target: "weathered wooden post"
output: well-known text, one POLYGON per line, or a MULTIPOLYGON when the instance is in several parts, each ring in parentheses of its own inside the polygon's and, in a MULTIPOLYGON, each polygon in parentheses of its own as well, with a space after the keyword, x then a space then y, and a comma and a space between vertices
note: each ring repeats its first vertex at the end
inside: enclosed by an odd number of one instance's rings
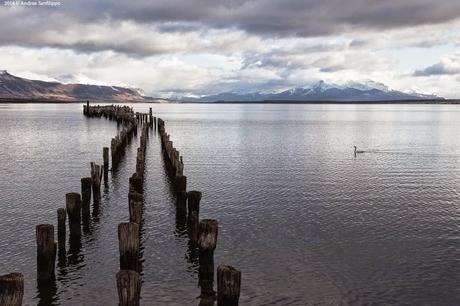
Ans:
POLYGON ((187 192, 188 211, 189 215, 192 211, 196 211, 198 214, 199 217, 200 201, 201 201, 202 193, 198 191, 189 191, 191 192, 187 192))
POLYGON ((186 188, 187 180, 186 176, 180 175, 175 177, 175 183, 176 191, 179 192, 186 191, 186 188))
POLYGON ((60 252, 65 252, 66 248, 66 210, 63 208, 59 208, 57 211, 57 224, 58 244, 58 248, 60 252))
POLYGON ((92 182, 91 177, 84 177, 86 178, 81 178, 81 194, 82 216, 85 221, 89 220, 90 214, 91 191, 92 186, 92 182))
POLYGON ((116 138, 112 138, 111 141, 111 149, 112 167, 112 172, 118 163, 118 154, 117 150, 118 150, 117 144, 117 140, 116 138))
POLYGON ((199 205, 201 198, 201 192, 197 191, 191 191, 187 193, 188 210, 187 219, 187 226, 189 237, 192 242, 196 242, 198 238, 199 213, 199 205))
POLYGON ((141 224, 142 216, 142 209, 143 203, 138 201, 131 200, 129 203, 129 213, 130 219, 129 217, 130 222, 136 223, 140 225, 141 224))
POLYGON ((191 242, 196 243, 198 238, 198 231, 199 217, 197 213, 197 211, 191 211, 187 216, 187 229, 189 237, 191 241, 191 242))
POLYGON ((24 290, 24 276, 20 273, 11 273, 0 276, 0 305, 11 306, 21 306, 23 298, 24 290))
POLYGON ((138 193, 143 193, 143 182, 141 177, 136 173, 134 173, 129 179, 129 184, 131 189, 132 187, 132 191, 134 191, 138 193))
POLYGON ((139 202, 143 203, 143 194, 134 191, 130 191, 128 195, 128 204, 132 201, 139 202))
POLYGON ((215 220, 209 219, 205 219, 200 221, 199 225, 198 236, 199 258, 199 280, 201 288, 202 295, 213 295, 214 293, 213 287, 214 273, 214 251, 216 247, 217 242, 218 230, 218 222, 215 220))
POLYGON ((119 306, 139 306, 140 295, 141 287, 140 275, 136 272, 131 270, 121 270, 116 274, 117 284, 117 288, 119 300, 119 306))
POLYGON ((120 223, 118 226, 118 238, 119 242, 120 262, 120 270, 131 270, 138 271, 139 266, 138 262, 139 250, 139 225, 136 223, 130 222, 128 223, 120 223))
POLYGON ((56 243, 54 240, 54 226, 50 224, 41 224, 36 226, 36 232, 37 254, 37 279, 42 280, 49 280, 54 278, 55 265, 56 251, 56 243))
POLYGON ((187 192, 183 191, 177 193, 177 197, 176 206, 177 211, 183 212, 185 216, 187 213, 187 202, 186 204, 187 198, 187 192))
POLYGON ((76 193, 66 193, 66 210, 68 215, 69 225, 69 231, 71 239, 75 238, 76 239, 80 239, 81 235, 81 203, 80 194, 76 193))
POLYGON ((231 266, 224 265, 220 265, 217 269, 217 306, 238 306, 239 302, 240 291, 241 283, 241 272, 231 266))
POLYGON ((153 119, 152 108, 149 108, 149 125, 152 126, 153 126, 153 119))
POLYGON ((108 147, 104 147, 103 150, 103 160, 104 178, 104 183, 106 184, 108 183, 108 179, 109 161, 109 149, 108 147))
POLYGON ((140 148, 142 147, 138 148, 136 162, 136 173, 139 178, 140 178, 142 184, 144 178, 145 160, 144 156, 144 152, 142 148, 140 148))
POLYGON ((100 205, 101 199, 101 192, 100 188, 102 175, 102 171, 101 166, 96 164, 93 162, 90 163, 91 167, 91 175, 92 185, 93 199, 93 203, 96 207, 96 205, 100 205))

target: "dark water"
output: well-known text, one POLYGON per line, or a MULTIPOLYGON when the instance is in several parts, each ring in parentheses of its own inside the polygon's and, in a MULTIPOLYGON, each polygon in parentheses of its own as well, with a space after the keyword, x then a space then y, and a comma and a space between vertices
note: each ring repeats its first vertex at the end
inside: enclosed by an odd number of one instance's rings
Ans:
MULTIPOLYGON (((203 191, 200 218, 216 218, 219 222, 219 236, 214 262, 230 264, 242 270, 241 305, 460 305, 460 110, 459 106, 409 105, 153 105, 154 113, 163 118, 174 143, 183 156, 189 189, 203 191), (353 144, 366 153, 353 156, 353 144)), ((26 278, 25 305, 117 305, 115 274, 118 270, 117 224, 128 219, 127 197, 128 177, 134 171, 137 140, 131 143, 118 170, 110 176, 108 189, 104 190, 102 209, 83 236, 82 249, 78 258, 58 268, 54 290, 37 290, 35 254, 35 224, 55 221, 57 208, 65 206, 65 193, 80 190, 80 177, 89 176, 89 161, 102 162, 102 146, 108 146, 117 129, 113 122, 82 117, 80 105, 26 105, 4 104, 0 106, 0 274, 16 271, 24 272, 26 278)), ((143 234, 143 276, 142 301, 144 305, 197 305, 199 293, 196 261, 190 256, 188 239, 177 225, 174 203, 156 135, 152 136, 147 151, 145 222, 143 234)), ((135 105, 136 110, 146 111, 149 105, 135 105)))

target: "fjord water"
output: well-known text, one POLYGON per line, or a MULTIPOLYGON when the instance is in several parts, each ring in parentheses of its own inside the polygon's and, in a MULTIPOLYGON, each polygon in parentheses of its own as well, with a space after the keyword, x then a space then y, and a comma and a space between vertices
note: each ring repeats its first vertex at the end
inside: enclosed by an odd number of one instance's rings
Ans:
MULTIPOLYGON (((242 270, 241 305, 337 305, 382 304, 415 305, 460 305, 460 136, 460 107, 452 105, 257 105, 135 104, 135 110, 146 111, 152 106, 154 114, 164 119, 174 145, 183 154, 189 190, 203 191, 200 218, 215 218, 220 222, 215 264, 228 263, 242 270), (353 156, 353 145, 367 152, 353 156)), ((52 287, 37 288, 35 254, 35 224, 56 222, 56 209, 65 206, 65 193, 80 190, 80 178, 89 175, 89 161, 102 162, 102 146, 108 146, 117 129, 116 124, 104 119, 83 118, 81 104, 0 104, 0 274, 17 271, 25 274, 25 305, 117 305, 115 274, 118 270, 117 224, 128 219, 127 196, 128 178, 135 168, 136 139, 129 145, 120 167, 110 175, 108 187, 104 189, 101 211, 93 216, 90 226, 84 231, 80 255, 56 267, 56 280, 52 287)), ((198 294, 197 263, 182 227, 176 222, 175 201, 164 166, 158 136, 152 132, 147 151, 145 193, 145 221, 142 234, 143 262, 142 303, 146 305, 198 305, 198 294)))

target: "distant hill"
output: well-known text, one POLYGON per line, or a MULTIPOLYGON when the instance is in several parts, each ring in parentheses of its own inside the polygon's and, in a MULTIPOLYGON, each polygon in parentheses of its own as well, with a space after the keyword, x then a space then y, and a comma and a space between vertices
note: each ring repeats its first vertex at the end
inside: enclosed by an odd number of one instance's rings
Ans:
POLYGON ((29 99, 33 100, 80 101, 84 100, 99 101, 130 102, 150 102, 155 100, 144 97, 139 91, 135 89, 112 86, 86 85, 84 84, 64 84, 56 82, 48 82, 35 80, 31 80, 14 76, 4 70, 0 70, 0 98, 5 99, 20 99, 25 100, 29 99))
POLYGON ((258 92, 250 93, 245 93, 229 92, 195 98, 183 97, 180 100, 193 102, 242 101, 301 101, 382 101, 405 100, 443 100, 443 98, 433 95, 427 95, 416 93, 406 93, 399 91, 393 90, 383 84, 370 81, 364 83, 350 82, 344 85, 329 84, 323 81, 317 83, 309 86, 294 88, 284 91, 276 93, 262 93, 258 92))

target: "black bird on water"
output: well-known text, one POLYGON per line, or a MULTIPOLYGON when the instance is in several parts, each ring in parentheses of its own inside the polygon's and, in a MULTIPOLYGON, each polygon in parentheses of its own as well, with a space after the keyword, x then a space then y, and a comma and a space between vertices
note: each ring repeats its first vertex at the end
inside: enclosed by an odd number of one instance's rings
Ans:
POLYGON ((356 146, 354 146, 354 154, 360 153, 364 153, 366 151, 359 150, 358 151, 356 146))

